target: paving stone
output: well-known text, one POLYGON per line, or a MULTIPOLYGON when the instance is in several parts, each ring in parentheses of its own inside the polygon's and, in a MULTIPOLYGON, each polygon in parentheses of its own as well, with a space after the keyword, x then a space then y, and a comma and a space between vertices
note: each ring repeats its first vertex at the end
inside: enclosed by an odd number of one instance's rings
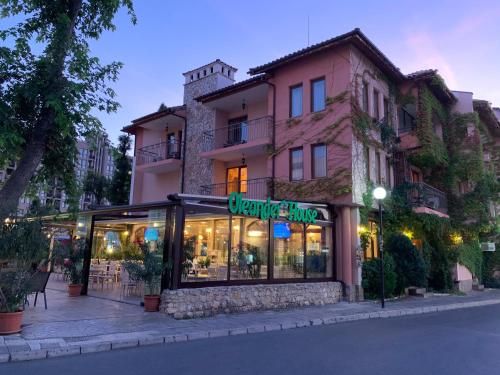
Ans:
POLYGON ((323 319, 318 318, 316 319, 312 319, 311 321, 311 325, 314 326, 320 325, 324 324, 323 319))
POLYGON ((281 330, 282 328, 281 329, 281 324, 268 324, 270 325, 265 325, 265 331, 272 331, 281 330))
MULTIPOLYGON (((172 343, 176 341, 175 339, 175 335, 167 335, 163 337, 164 339, 164 343, 172 343)), ((187 338, 186 336, 186 340, 183 341, 186 341, 187 339, 187 338)), ((182 341, 181 339, 180 341, 182 341)))
POLYGON ((265 330, 265 326, 263 325, 255 325, 253 326, 247 327, 247 332, 249 333, 253 333, 264 332, 265 330))
POLYGON ((209 337, 209 332, 207 331, 203 331, 201 332, 197 332, 189 333, 187 336, 188 340, 192 341, 193 340, 204 339, 209 337))
POLYGON ((74 355, 79 355, 80 353, 80 347, 75 346, 73 347, 63 347, 51 349, 50 348, 47 352, 47 356, 48 358, 65 356, 74 355))
POLYGON ((290 329, 297 328, 297 326, 295 322, 283 322, 285 323, 281 323, 281 329, 285 330, 286 329, 290 329))
POLYGON ((14 362, 19 361, 26 361, 31 360, 42 359, 47 357, 47 350, 36 350, 32 351, 24 351, 12 352, 10 355, 10 360, 14 362))
POLYGON ((310 326, 310 321, 304 320, 296 322, 297 328, 301 328, 310 326))
POLYGON ((233 336, 236 335, 247 334, 248 332, 246 327, 242 328, 234 328, 229 330, 229 335, 233 336))
POLYGON ((229 329, 217 329, 219 330, 215 330, 209 331, 209 337, 221 337, 228 336, 229 334, 229 329))
POLYGON ((0 354, 0 363, 4 363, 9 361, 10 359, 10 354, 0 354))
POLYGON ((28 344, 24 343, 23 344, 7 345, 8 349, 10 353, 19 352, 26 352, 31 350, 30 346, 28 344))
POLYGON ((106 351, 110 351, 111 349, 111 343, 107 342, 109 343, 90 343, 86 345, 81 345, 81 352, 82 354, 86 353, 90 353, 106 351))
POLYGON ((158 344, 162 344, 166 341, 165 340, 163 336, 152 336, 148 337, 144 337, 139 339, 139 346, 152 345, 158 344))
MULTIPOLYGON (((180 334, 178 335, 174 335, 174 341, 177 342, 187 341, 187 335, 185 334, 180 334)), ((167 342, 167 340, 165 337, 165 342, 167 342)))
POLYGON ((111 349, 113 350, 122 348, 135 347, 139 345, 139 340, 137 339, 130 339, 128 340, 124 340, 112 341, 111 344, 111 349))

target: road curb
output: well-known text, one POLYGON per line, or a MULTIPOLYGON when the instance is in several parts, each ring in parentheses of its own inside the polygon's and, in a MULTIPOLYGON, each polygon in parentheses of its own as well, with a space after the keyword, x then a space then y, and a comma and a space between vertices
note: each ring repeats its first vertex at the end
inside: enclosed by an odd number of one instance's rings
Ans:
MULTIPOLYGON (((412 315, 418 315, 500 304, 500 299, 492 299, 488 300, 464 302, 442 305, 408 308, 383 310, 372 312, 333 316, 295 321, 288 320, 280 323, 270 323, 245 327, 237 327, 225 329, 194 331, 181 334, 158 335, 131 333, 129 338, 127 334, 103 335, 102 340, 98 337, 91 340, 60 344, 61 346, 48 349, 38 349, 37 344, 33 344, 27 340, 25 344, 21 344, 22 339, 16 340, 16 344, 34 348, 34 350, 15 350, 9 353, 0 354, 0 363, 25 361, 75 355, 123 349, 124 348, 139 347, 208 339, 213 338, 293 329, 323 325, 328 325, 372 319, 384 319, 412 315)), ((0 346, 9 348, 4 340, 0 340, 0 346)))

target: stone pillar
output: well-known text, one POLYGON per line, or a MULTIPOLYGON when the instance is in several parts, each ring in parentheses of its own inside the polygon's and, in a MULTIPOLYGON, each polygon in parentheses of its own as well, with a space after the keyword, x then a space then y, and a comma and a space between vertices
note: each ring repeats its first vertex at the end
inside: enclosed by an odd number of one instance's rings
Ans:
POLYGON ((356 293, 354 284, 353 271, 353 261, 351 217, 351 207, 341 207, 342 246, 341 250, 342 254, 342 280, 345 286, 345 296, 348 301, 354 301, 356 293))

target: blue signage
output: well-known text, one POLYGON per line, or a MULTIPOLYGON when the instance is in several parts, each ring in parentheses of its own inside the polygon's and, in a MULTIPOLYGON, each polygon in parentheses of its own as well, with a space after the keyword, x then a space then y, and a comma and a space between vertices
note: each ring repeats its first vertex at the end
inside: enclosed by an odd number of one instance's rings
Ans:
POLYGON ((273 226, 274 232, 274 238, 279 238, 286 239, 290 238, 291 234, 290 223, 284 222, 275 222, 273 226))

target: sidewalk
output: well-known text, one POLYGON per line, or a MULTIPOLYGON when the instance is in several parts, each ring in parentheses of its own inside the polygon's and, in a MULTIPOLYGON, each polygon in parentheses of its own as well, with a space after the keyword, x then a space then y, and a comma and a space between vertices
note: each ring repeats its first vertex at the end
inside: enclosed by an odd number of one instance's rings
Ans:
POLYGON ((332 324, 350 321, 420 314, 495 304, 500 304, 500 290, 487 290, 483 292, 473 292, 466 296, 432 296, 427 298, 415 297, 387 302, 384 310, 375 302, 349 303, 343 302, 333 305, 276 311, 264 311, 233 315, 220 315, 210 318, 187 320, 176 320, 159 313, 144 313, 141 307, 92 297, 69 298, 62 291, 50 290, 47 294, 49 310, 44 310, 43 306, 29 307, 25 313, 23 330, 22 334, 0 337, 0 362, 19 361, 112 350, 128 347, 167 343, 216 337, 304 327, 313 325, 332 324))

